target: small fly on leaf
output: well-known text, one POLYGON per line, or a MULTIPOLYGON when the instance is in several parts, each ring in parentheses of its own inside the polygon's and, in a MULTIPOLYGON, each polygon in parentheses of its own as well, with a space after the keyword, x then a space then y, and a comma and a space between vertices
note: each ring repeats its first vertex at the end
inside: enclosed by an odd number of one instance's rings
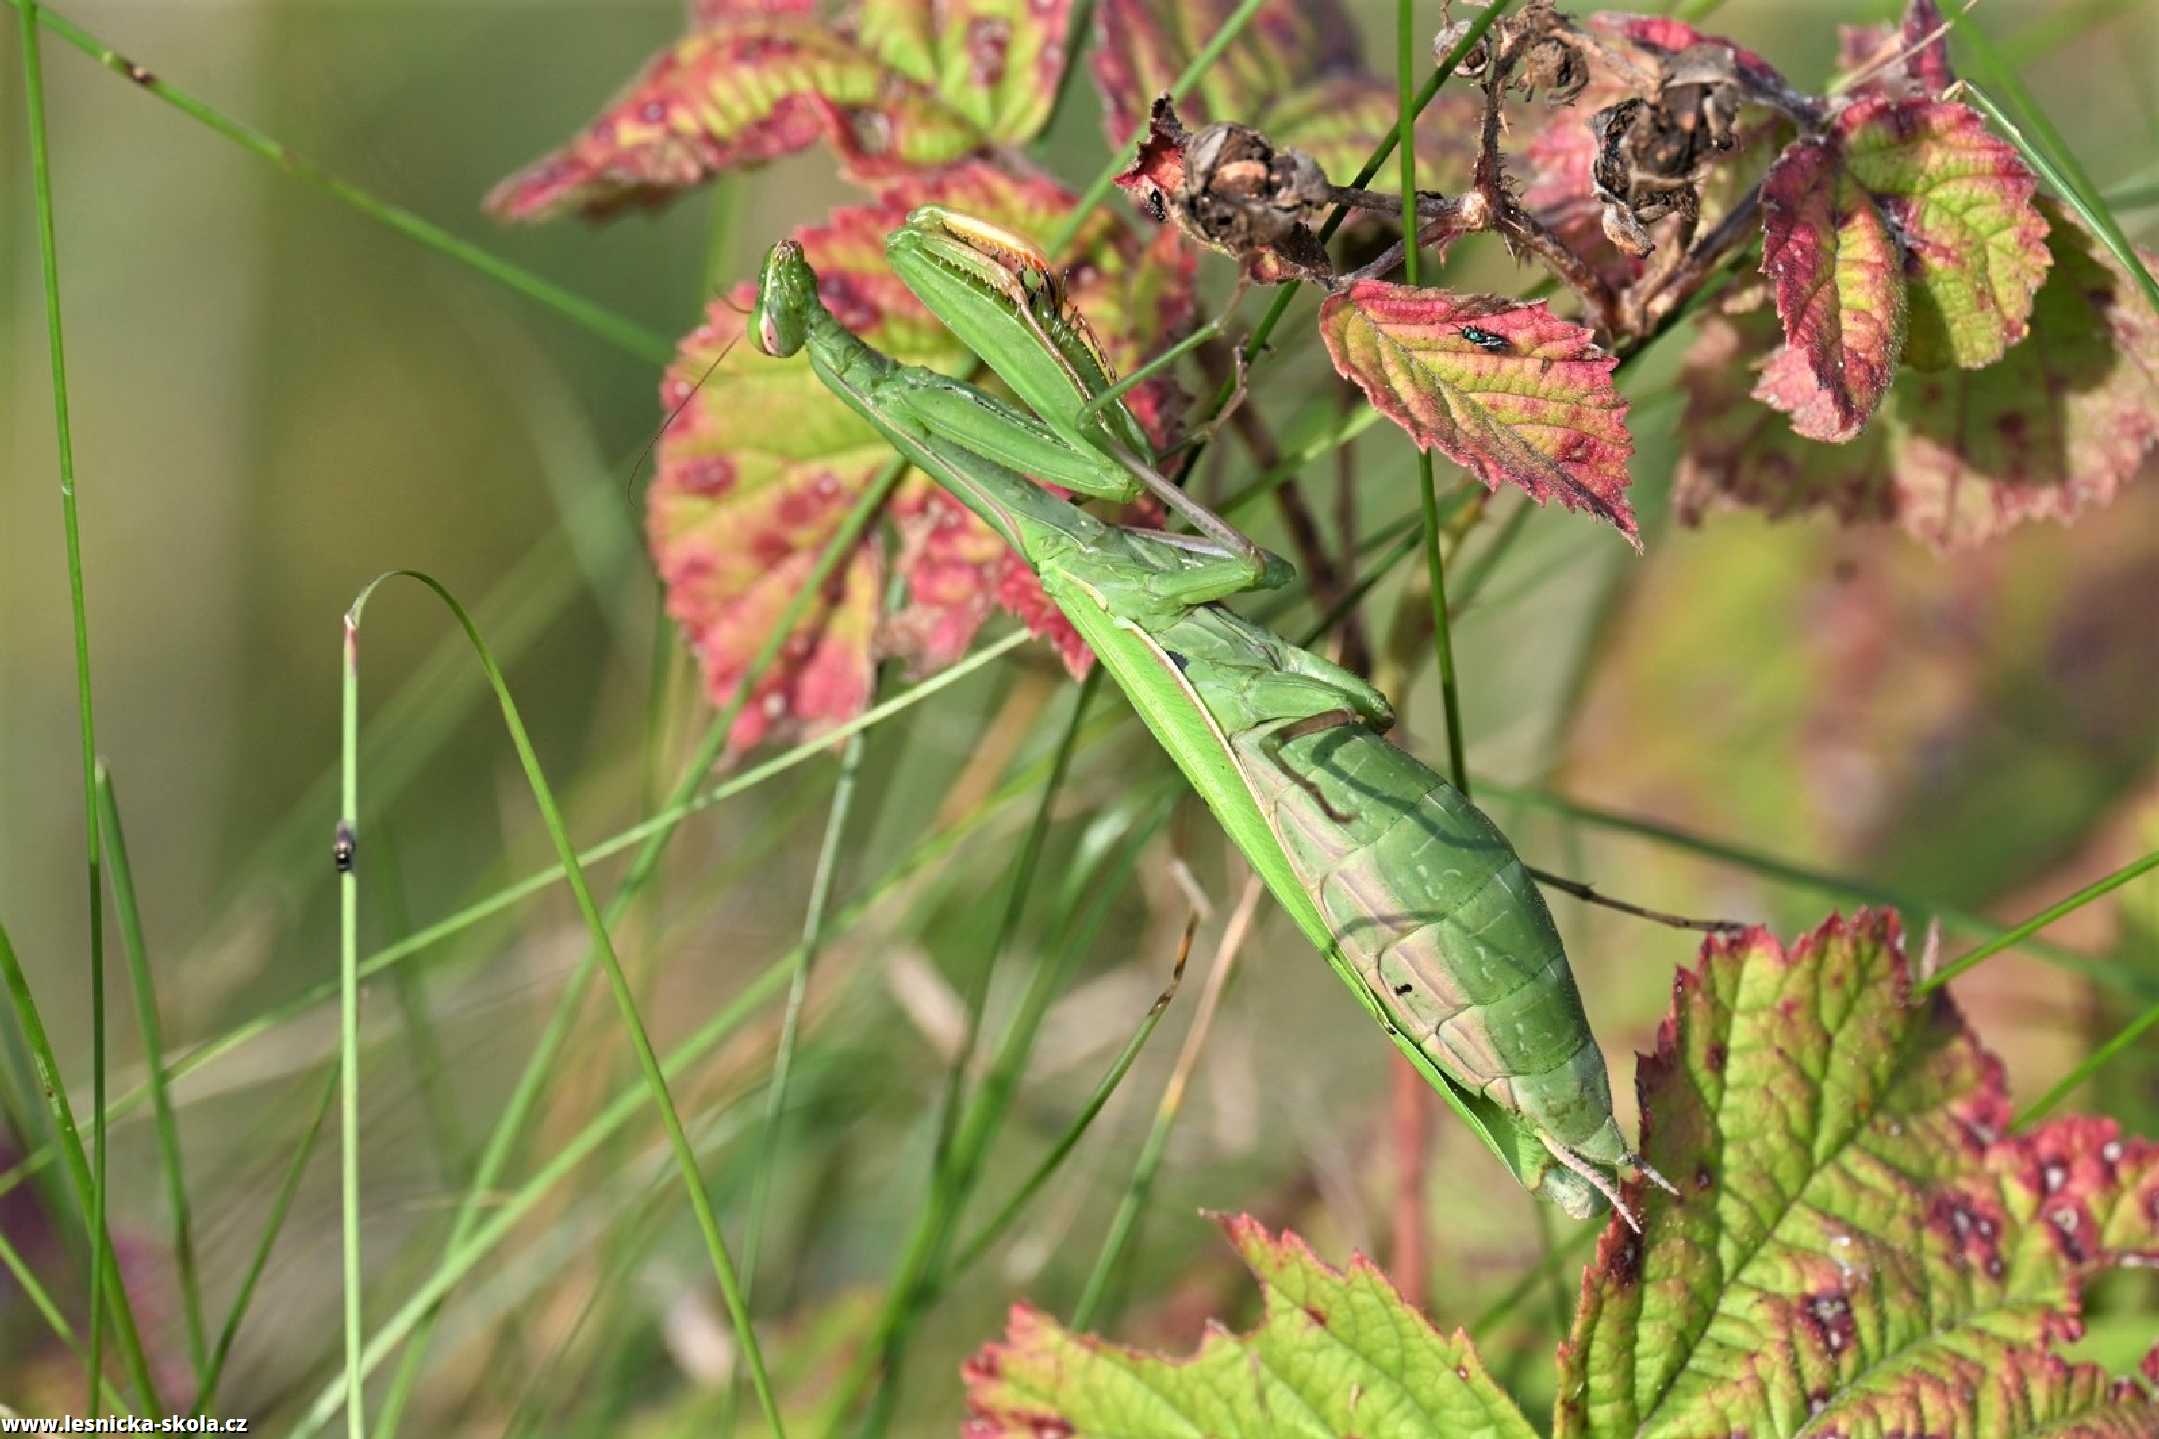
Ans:
POLYGON ((1499 334, 1471 325, 1464 325, 1459 332, 1464 339, 1484 350, 1495 353, 1506 352, 1511 348, 1507 339, 1499 334))

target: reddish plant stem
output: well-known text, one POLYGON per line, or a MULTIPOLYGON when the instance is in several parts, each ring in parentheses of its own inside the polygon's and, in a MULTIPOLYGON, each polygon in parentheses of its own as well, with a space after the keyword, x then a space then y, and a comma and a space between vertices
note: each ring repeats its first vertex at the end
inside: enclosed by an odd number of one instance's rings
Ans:
POLYGON ((1488 226, 1500 234, 1515 255, 1534 254, 1555 277, 1575 292, 1606 335, 1618 336, 1621 318, 1617 297, 1602 277, 1582 258, 1564 244, 1535 216, 1521 207, 1507 189, 1500 147, 1502 90, 1515 58, 1509 53, 1486 67, 1483 84, 1485 103, 1473 185, 1489 209, 1488 226))
POLYGON ((1389 1279, 1409 1305, 1422 1312, 1426 1306, 1429 1269, 1428 1190, 1433 1095, 1426 1080, 1398 1053, 1390 1061, 1390 1145, 1395 1158, 1395 1181, 1391 1215, 1389 1279))

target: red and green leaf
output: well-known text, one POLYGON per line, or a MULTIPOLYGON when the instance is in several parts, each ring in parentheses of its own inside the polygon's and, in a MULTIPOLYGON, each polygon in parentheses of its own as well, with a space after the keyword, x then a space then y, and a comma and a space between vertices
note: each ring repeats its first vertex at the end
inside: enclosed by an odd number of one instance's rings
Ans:
MULTIPOLYGON (((706 324, 687 338, 661 389, 664 406, 677 413, 658 442, 658 476, 648 496, 648 538, 673 614, 698 656, 712 701, 724 703, 841 520, 893 455, 881 437, 814 379, 804 355, 777 361, 740 342, 752 293, 746 284, 709 308, 706 324)), ((1025 566, 983 525, 921 476, 909 476, 891 501, 909 599, 896 614, 882 615, 882 562, 875 536, 864 539, 789 639, 735 727, 734 747, 818 732, 851 717, 866 703, 874 662, 893 655, 923 673, 961 655, 994 604, 1011 610, 1052 641, 1076 671, 1087 654, 1025 566)), ((1029 236, 1045 236, 1071 208, 1071 195, 1048 181, 1018 181, 985 164, 894 185, 872 203, 838 209, 821 225, 799 231, 827 307, 853 331, 898 360, 956 374, 971 368, 972 358, 885 266, 882 241, 917 203, 940 202, 1029 236)), ((1112 217, 1098 213, 1075 240, 1072 293, 1118 367, 1130 367, 1190 317, 1191 262, 1165 242, 1143 251, 1112 217)), ((1133 393, 1135 409, 1160 435, 1167 386, 1148 385, 1133 393)))
MULTIPOLYGON (((1347 183, 1375 146, 1396 130, 1396 87, 1364 67, 1355 26, 1338 0, 1270 0, 1177 105, 1186 123, 1196 129, 1211 121, 1237 121, 1260 130, 1276 145, 1308 153, 1336 183, 1347 183)), ((1093 67, 1110 144, 1123 145, 1146 124, 1152 106, 1237 8, 1234 0, 1104 0, 1099 7, 1093 67)), ((1472 101, 1464 94, 1438 99, 1420 124, 1420 186, 1453 189, 1469 171, 1472 101)))
POLYGON ((1032 138, 1048 120, 1065 66, 1071 0, 863 0, 856 22, 861 43, 887 65, 934 94, 988 140, 1014 145, 1032 138))
POLYGON ((752 167, 826 139, 855 179, 873 182, 934 168, 995 145, 1025 143, 1045 124, 1063 67, 1070 0, 975 0, 950 6, 923 0, 868 0, 858 14, 839 22, 822 21, 805 5, 781 0, 768 5, 726 3, 701 6, 699 29, 660 55, 576 139, 497 186, 487 206, 505 219, 539 219, 574 210, 597 216, 631 204, 655 204, 727 170, 752 167))
POLYGON ((1588 28, 1609 40, 1620 41, 1657 59, 1676 55, 1698 44, 1714 45, 1726 51, 1741 74, 1762 87, 1781 89, 1787 85, 1780 73, 1764 57, 1721 36, 1706 34, 1687 22, 1669 16, 1606 11, 1587 17, 1588 28))
POLYGON ((2077 1115, 2014 1134, 2001 1064, 1980 1046, 1946 993, 1916 997, 1893 915, 1831 920, 1789 948, 1761 929, 1706 945, 1698 967, 1681 973, 1655 1052, 1638 1067, 1643 1153, 1680 1191, 1642 1193, 1643 1233, 1611 1223, 1583 1280, 1581 1303, 1561 1359, 1557 1439, 1745 1433, 2066 1435, 2149 1435, 2159 1429, 2159 1410, 2142 1388, 2060 1359, 2052 1344, 2076 1334, 2081 1284, 2103 1266, 2159 1260, 2159 1145, 2123 1139, 2111 1121, 2077 1115))
POLYGON ((1481 1435, 1493 1439, 1532 1439, 1535 1430, 1483 1368, 1465 1334, 1443 1335, 1398 1295, 1379 1271, 1360 1255, 1343 1271, 1326 1266, 1294 1234, 1270 1235, 1260 1223, 1242 1216, 1224 1221, 1225 1232, 1261 1285, 1265 1312, 1256 1328, 1243 1336, 1213 1328, 1192 1356, 1173 1360, 1070 1333, 1027 1305, 1014 1306, 1004 1340, 986 1345, 963 1369, 970 1414, 965 1439, 1185 1439, 1195 1435, 1250 1439, 1273 1435, 1340 1436, 1481 1435))
POLYGON ((1320 330, 1338 372, 1357 383, 1375 406, 1427 449, 1436 449, 1495 491, 1502 482, 1514 484, 1541 503, 1552 499, 1607 520, 1639 546, 1637 525, 1626 495, 1632 440, 1626 426, 1627 405, 1610 378, 1617 360, 1597 348, 1590 331, 1554 316, 1545 305, 1362 280, 1328 297, 1320 312, 1320 330))
POLYGON ((1832 145, 1811 139, 1787 148, 1762 185, 1764 271, 1770 282, 1785 341, 1767 362, 1754 397, 1790 414, 1795 431, 1810 439, 1832 442, 1850 441, 1870 418, 1890 386, 1903 345, 1906 299, 1899 249, 1874 201, 1843 168, 1832 145))
POLYGON ((1875 421, 1854 444, 1832 447, 1801 440, 1774 414, 1748 400, 1747 359, 1776 343, 1776 329, 1765 312, 1713 321, 1706 325, 1684 372, 1688 449, 1674 485, 1680 516, 1694 522, 1715 501, 1748 504, 1778 515, 1825 508, 1846 521, 1891 521, 1940 549, 1976 545, 2027 519, 2068 520, 2113 498, 2159 441, 2159 318, 2114 260, 2062 211, 2049 205, 2051 267, 2036 300, 2031 336, 1997 363, 1981 371, 1904 372, 1875 421))
POLYGON ((2012 145, 1988 132, 1981 116, 1965 106, 1922 99, 1897 99, 1877 95, 1862 98, 1838 115, 1835 132, 1850 173, 1881 205, 1903 246, 1911 291, 1907 353, 1911 363, 1925 369, 1989 366, 2027 333, 2032 303, 2048 269, 2047 222, 2033 203, 2037 182, 2012 145))
POLYGON ((1956 82, 1948 53, 1946 27, 1935 0, 1910 0, 1901 25, 1840 25, 1836 73, 1840 78, 1864 75, 1850 90, 1853 95, 1936 98, 1956 82))

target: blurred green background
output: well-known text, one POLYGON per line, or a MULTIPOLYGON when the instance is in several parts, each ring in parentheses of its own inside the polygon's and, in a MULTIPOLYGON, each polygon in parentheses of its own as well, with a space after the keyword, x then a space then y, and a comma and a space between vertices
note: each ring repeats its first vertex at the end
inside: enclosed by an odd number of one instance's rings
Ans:
MULTIPOLYGON (((119 788, 169 1044, 184 1049, 335 976, 331 866, 341 615, 365 580, 392 566, 426 569, 481 612, 580 842, 599 840, 644 814, 710 715, 656 606, 633 464, 658 422, 656 369, 232 146, 48 36, 45 53, 99 736, 119 788)), ((1722 514, 1694 533, 1663 524, 1680 341, 1631 369, 1648 557, 1564 512, 1537 513, 1457 634, 1473 768, 1871 884, 1916 902, 1910 925, 1954 909, 2014 919, 2159 843, 2159 490, 2146 481, 2074 529, 2030 526, 1981 551, 1940 558, 1897 536, 1722 514)), ((571 133, 681 22, 656 4, 76 3, 64 13, 140 63, 341 175, 668 337, 785 228, 852 196, 817 150, 721 186, 720 243, 706 195, 604 226, 495 227, 477 208, 492 183, 571 133)), ((758 1305, 806 1403, 913 1213, 941 1082, 938 968, 968 963, 1025 808, 1008 808, 976 847, 840 938, 826 956, 758 1305)), ((1293 1222, 1333 1257, 1386 1244, 1385 1048, 1297 937, 1263 909, 1158 1185, 1117 1323, 1128 1338, 1185 1343, 1200 1317, 1250 1302, 1200 1207, 1293 1222)), ((642 1130, 545 1208, 454 1303, 407 1431, 491 1433, 538 1414, 541 1432, 699 1432, 730 1362, 726 1329, 693 1233, 642 1130), (639 1194, 664 1200, 648 1244, 616 1251, 639 1194)), ((14 15, 3 35, 7 386, 0 397, 0 907, 74 1082, 87 1085, 88 1036, 76 696, 14 15)), ((370 1315, 387 1314, 430 1260, 470 1159, 583 942, 565 895, 554 891, 433 951, 424 983, 370 988, 364 1120, 370 1315), (440 1074, 413 1039, 412 1013, 431 1021, 440 1074)), ((550 859, 500 724, 435 602, 409 587, 376 600, 363 637, 363 706, 433 705, 442 726, 369 758, 367 946, 385 942, 550 859)), ((835 766, 825 756, 684 828, 659 891, 622 938, 663 1041, 686 1031, 795 939, 835 766)), ((931 1318, 911 1362, 899 1427, 945 1433, 959 1421, 956 1366, 1021 1294, 1069 1306, 1145 1131, 1196 984, 1048 1198, 931 1318)), ((1186 908, 1166 861, 1186 857, 1220 910, 1235 893, 1207 819, 1187 804, 1156 840, 1046 1031, 988 1193, 1000 1194, 1055 1134, 1162 982, 1186 908)), ((221 1316, 335 1049, 334 1009, 311 1008, 178 1087, 207 1296, 221 1316)), ((1068 687, 1032 648, 876 733, 838 883, 845 899, 900 856, 955 787, 987 788, 1007 751, 1038 751, 1068 687)), ((1989 4, 1977 12, 2103 189, 2159 180, 2159 12, 2141 3, 1989 4)), ((338 1253, 334 1131, 318 1151, 236 1352, 221 1411, 289 1417, 335 1369, 338 1253)), ((1648 904, 1810 926, 1836 897, 1496 796, 1487 804, 1529 858, 1648 904)), ((1541 1220, 1443 1123, 1434 1204, 1436 1317, 1464 1323, 1537 1262, 1541 1220)), ((2122 993, 2010 954, 1959 987, 2022 1097, 2036 1094, 2130 1012, 2122 993)), ((1561 904, 1571 952, 1619 1082, 1661 1015, 1685 939, 1561 904)), ((1827 73, 1835 22, 1885 18, 1883 8, 1732 2, 1711 22, 1811 84, 1827 73)), ((139 1116, 115 1127, 113 1217, 152 1295, 169 1282, 153 1136, 139 1116)), ((0 1400, 32 1412, 81 1407, 77 1372, 0 1278, 0 1400)), ((551 1152, 631 1071, 604 997, 587 1013, 529 1153, 551 1152)), ((2159 986, 2159 887, 2145 882, 2051 936, 2159 986)), ((1127 738, 1081 761, 1051 859, 1159 757, 1127 738)), ((1485 1342, 1488 1360, 1534 1403, 1544 1391, 1553 1304, 1540 1297, 1485 1342)), ((1327 384, 1304 301, 1253 402, 1283 418, 1327 384)), ((1414 507, 1408 447, 1376 430, 1357 450, 1367 524, 1414 507)), ((2128 1055, 2079 1101, 2159 1129, 2159 1060, 2128 1055)), ((771 1042, 772 1015, 683 1087, 702 1106, 748 1093, 771 1042)), ((1043 151, 1054 174, 1082 183, 1103 158, 1094 99, 1084 88, 1043 151)), ((1047 885, 997 986, 999 1013, 1055 937, 1047 885)), ((133 1087, 140 1054, 117 952, 111 968, 117 1086, 133 1087)), ((1401 695, 1409 744, 1444 752, 1436 684, 1401 695)), ((2101 1303, 2093 1343, 2123 1345, 2148 1294, 2101 1303)), ((708 1171, 731 1216, 748 1181, 739 1144, 708 1171)), ((0 1211, 66 1277, 63 1244, 20 1209, 0 1211)), ((2142 243, 2159 233, 2150 204, 2122 215, 2142 243)), ((152 1347, 177 1356, 168 1294, 152 1347)), ((1486 256, 1475 283, 1516 283, 1486 256)))

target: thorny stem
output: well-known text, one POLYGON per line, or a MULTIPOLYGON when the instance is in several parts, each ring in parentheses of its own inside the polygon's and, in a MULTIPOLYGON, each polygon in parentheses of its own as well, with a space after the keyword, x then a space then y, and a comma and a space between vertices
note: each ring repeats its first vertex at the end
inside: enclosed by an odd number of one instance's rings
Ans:
MULTIPOLYGON (((1703 236, 1689 244, 1685 235, 1663 247, 1647 272, 1623 288, 1615 286, 1533 213, 1523 208, 1510 191, 1500 139, 1503 127, 1502 99, 1519 61, 1547 32, 1499 25, 1486 40, 1495 52, 1476 75, 1484 91, 1483 115, 1471 190, 1457 198, 1426 190, 1415 197, 1421 244, 1442 244, 1465 233, 1497 233, 1517 257, 1534 260, 1577 295, 1590 319, 1616 344, 1637 349, 1666 329, 1669 319, 1710 282, 1756 231, 1761 199, 1758 182, 1703 236)), ((1767 108, 1791 121, 1804 136, 1821 132, 1833 110, 1828 100, 1743 70, 1732 77, 1745 102, 1767 108)), ((1636 91, 1653 95, 1659 82, 1658 72, 1587 34, 1570 34, 1570 42, 1594 53, 1596 67, 1623 78, 1636 91)), ((1337 221, 1354 210, 1404 209, 1397 197, 1379 196, 1350 186, 1333 190, 1337 221)), ((1386 275, 1404 262, 1405 246, 1398 242, 1370 263, 1336 277, 1341 284, 1386 275)))
POLYGON ((1516 254, 1531 253, 1581 298, 1586 309, 1608 333, 1616 334, 1619 317, 1617 299, 1602 277, 1581 257, 1560 241, 1544 224, 1518 204, 1506 188, 1500 148, 1502 91, 1521 41, 1486 66, 1483 81, 1485 102, 1474 179, 1475 189, 1488 205, 1489 223, 1516 254))

